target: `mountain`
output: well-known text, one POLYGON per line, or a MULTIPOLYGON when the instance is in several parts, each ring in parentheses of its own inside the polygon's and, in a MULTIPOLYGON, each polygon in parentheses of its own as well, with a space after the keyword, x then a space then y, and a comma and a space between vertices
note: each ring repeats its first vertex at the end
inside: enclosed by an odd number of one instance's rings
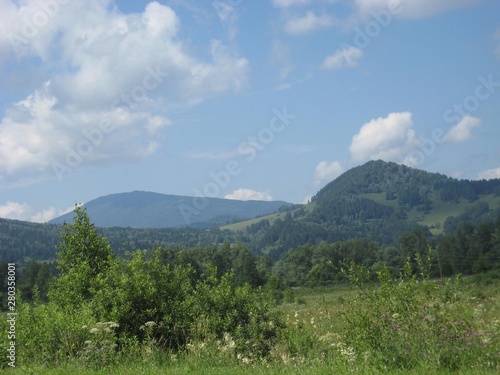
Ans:
MULTIPOLYGON (((276 211, 282 207, 291 204, 281 201, 244 201, 214 198, 205 198, 171 195, 139 191, 115 194, 100 197, 85 204, 86 209, 93 223, 99 227, 163 228, 185 227, 186 226, 202 228, 212 227, 265 215, 276 211)), ((53 224, 59 224, 72 221, 73 212, 49 221, 53 224)))
MULTIPOLYGON (((418 229, 428 237, 455 232, 461 223, 466 222, 477 225, 487 221, 494 222, 500 215, 500 179, 476 181, 454 179, 441 174, 431 173, 397 164, 380 161, 371 161, 346 172, 325 186, 305 205, 291 205, 283 202, 239 201, 212 198, 205 200, 188 197, 139 192, 116 194, 99 198, 86 204, 91 220, 108 240, 115 251, 121 254, 124 250, 149 249, 156 247, 188 247, 203 245, 240 242, 246 244, 254 254, 265 253, 278 260, 281 255, 306 243, 315 244, 321 241, 334 242, 358 238, 368 238, 384 245, 397 245, 402 234, 418 229), (235 219, 244 217, 253 219, 234 223, 235 219), (214 227, 229 222, 233 224, 214 227), (170 225, 174 228, 159 228, 170 225)), ((54 259, 61 226, 52 224, 36 224, 0 218, 0 253, 5 260, 16 261, 28 257, 39 259, 54 259)), ((71 215, 66 215, 52 222, 71 221, 71 215)))
POLYGON ((454 179, 438 173, 431 173, 402 165, 378 160, 353 168, 325 186, 313 197, 308 205, 289 207, 283 212, 248 221, 222 227, 223 229, 238 230, 253 236, 253 250, 262 249, 276 259, 283 253, 305 243, 316 243, 323 240, 330 242, 340 241, 356 238, 370 238, 383 244, 393 244, 404 233, 421 227, 428 236, 451 232, 455 230, 459 222, 466 221, 476 223, 486 220, 494 220, 500 212, 500 179, 476 181, 454 179))

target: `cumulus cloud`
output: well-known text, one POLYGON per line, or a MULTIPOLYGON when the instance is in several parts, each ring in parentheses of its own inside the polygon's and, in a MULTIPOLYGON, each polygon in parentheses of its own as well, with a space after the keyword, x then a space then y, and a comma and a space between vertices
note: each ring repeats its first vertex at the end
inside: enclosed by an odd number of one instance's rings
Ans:
POLYGON ((318 15, 311 11, 307 11, 306 15, 299 17, 291 17, 286 20, 284 27, 285 32, 291 35, 296 35, 305 34, 313 31, 319 29, 331 27, 334 23, 334 19, 330 16, 326 14, 318 15))
POLYGON ((246 59, 237 56, 226 46, 216 39, 209 44, 210 57, 204 61, 194 56, 187 41, 182 40, 181 21, 172 8, 155 2, 150 2, 142 13, 122 14, 108 1, 72 2, 44 11, 37 0, 27 0, 20 5, 16 2, 3 0, 0 18, 0 56, 11 56, 21 61, 35 61, 40 59, 45 63, 39 66, 40 74, 46 77, 44 85, 31 87, 29 95, 7 107, 0 121, 0 185, 38 176, 54 175, 54 165, 72 168, 100 163, 137 161, 155 152, 162 144, 162 129, 171 122, 164 114, 165 110, 183 108, 194 105, 212 96, 230 90, 239 91, 247 84, 249 65, 246 59), (73 166, 67 163, 72 154, 73 166))
POLYGON ((478 173, 478 179, 482 180, 483 179, 487 180, 494 179, 499 179, 500 177, 500 167, 498 168, 496 168, 482 171, 478 173))
POLYGON ((462 119, 458 124, 450 129, 444 137, 444 141, 454 143, 458 143, 466 141, 472 139, 472 130, 475 128, 480 126, 481 120, 472 116, 466 115, 462 119))
POLYGON ((74 207, 67 208, 62 210, 52 207, 49 208, 40 212, 36 212, 36 210, 28 204, 9 201, 7 201, 4 205, 0 205, 0 217, 3 218, 15 220, 19 220, 42 223, 50 221, 50 220, 65 214, 73 210, 74 207))
POLYGON ((360 49, 353 46, 349 46, 342 49, 337 50, 334 54, 327 56, 322 64, 322 68, 328 70, 336 69, 340 69, 348 67, 353 67, 358 65, 358 61, 363 57, 363 51, 360 49))
POLYGON ((342 174, 343 168, 340 162, 336 161, 329 162, 327 161, 321 161, 316 167, 314 173, 312 182, 313 186, 320 186, 324 184, 333 180, 342 174))
POLYGON ((401 112, 399 113, 390 113, 387 117, 374 119, 362 126, 360 130, 353 138, 349 149, 353 160, 356 162, 362 162, 375 159, 382 159, 387 161, 404 162, 408 162, 408 156, 411 150, 416 146, 417 142, 413 127, 412 114, 409 112, 401 112))
POLYGON ((25 203, 20 203, 8 201, 7 200, 6 204, 0 206, 0 217, 3 218, 17 220, 25 220, 27 213, 31 208, 25 203))
POLYGON ((253 200, 272 201, 273 199, 269 193, 265 192, 261 192, 249 189, 240 188, 223 197, 226 199, 241 200, 247 201, 245 200, 253 200))
POLYGON ((370 16, 375 12, 385 9, 386 10, 394 10, 394 13, 406 18, 417 18, 430 16, 449 10, 469 6, 479 2, 482 0, 442 0, 438 1, 432 0, 420 0, 418 1, 412 0, 355 0, 356 7, 361 15, 366 16, 370 16))

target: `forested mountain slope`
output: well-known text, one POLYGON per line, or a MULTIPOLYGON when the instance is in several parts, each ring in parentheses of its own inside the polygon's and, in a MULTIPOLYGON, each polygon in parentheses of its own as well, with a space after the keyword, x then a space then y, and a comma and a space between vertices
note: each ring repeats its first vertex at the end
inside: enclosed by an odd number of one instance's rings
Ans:
POLYGON ((428 235, 444 233, 448 233, 456 229, 458 223, 464 221, 475 223, 494 220, 500 211, 500 179, 479 181, 459 180, 435 173, 431 173, 390 162, 378 161, 371 161, 361 166, 356 167, 346 172, 320 190, 311 200, 308 205, 290 207, 286 213, 264 217, 259 221, 252 220, 246 227, 244 223, 222 227, 229 229, 239 228, 253 237, 254 249, 263 249, 275 258, 287 250, 305 243, 316 243, 323 240, 330 242, 340 241, 356 238, 368 238, 386 244, 391 244, 402 234, 421 226, 428 235))

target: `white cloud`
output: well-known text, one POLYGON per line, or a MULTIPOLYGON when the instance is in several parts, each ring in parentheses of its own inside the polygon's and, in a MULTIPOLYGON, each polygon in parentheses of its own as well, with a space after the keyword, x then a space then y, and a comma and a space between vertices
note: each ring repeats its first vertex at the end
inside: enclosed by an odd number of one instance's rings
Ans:
POLYGON ((41 212, 36 212, 34 208, 29 205, 25 203, 21 203, 9 201, 8 200, 5 204, 0 206, 0 217, 3 218, 15 220, 19 220, 42 223, 50 221, 50 220, 65 214, 73 210, 74 207, 67 208, 62 210, 51 207, 41 212))
POLYGON ((335 69, 339 69, 349 67, 353 67, 358 65, 358 61, 363 57, 363 52, 361 49, 351 46, 345 48, 337 50, 334 54, 326 57, 322 65, 322 68, 328 70, 335 69))
POLYGON ((285 23, 284 28, 285 32, 292 35, 298 35, 307 33, 319 29, 331 27, 334 23, 334 19, 330 16, 326 14, 318 15, 311 11, 307 11, 306 15, 301 17, 292 17, 287 19, 285 23))
POLYGON ((45 63, 38 67, 40 75, 46 77, 44 86, 30 86, 28 96, 6 107, 4 117, 0 119, 0 185, 54 176, 53 163, 66 164, 67 157, 81 146, 79 166, 121 161, 132 162, 144 158, 157 150, 163 142, 161 130, 171 122, 164 114, 165 110, 186 108, 225 91, 239 91, 247 84, 249 69, 249 61, 236 55, 219 41, 213 40, 209 46, 210 56, 205 62, 195 57, 188 42, 182 40, 180 19, 170 7, 154 2, 149 3, 142 13, 122 14, 109 0, 91 0, 87 2, 70 2, 46 13, 47 22, 28 35, 25 23, 44 12, 38 0, 27 0, 21 3, 1 0, 2 12, 0 16, 0 56, 13 56, 22 62, 40 59, 45 63), (113 129, 99 138, 95 132, 103 122, 109 122, 113 129), (98 144, 89 149, 84 131, 95 135, 98 144), (12 35, 18 35, 19 39, 12 39, 12 35))
POLYGON ((392 14, 407 18, 417 18, 430 16, 449 10, 469 6, 480 2, 482 0, 417 0, 419 1, 411 0, 356 0, 355 3, 360 14, 366 17, 371 16, 377 11, 386 10, 394 10, 392 14))
POLYGON ((304 5, 310 3, 310 0, 272 0, 272 4, 276 7, 282 8, 286 8, 294 6, 304 5))
POLYGON ((316 167, 314 173, 312 182, 313 186, 320 186, 324 184, 333 180, 342 174, 343 168, 340 162, 336 161, 329 162, 327 161, 321 161, 316 167))
POLYGON ((391 161, 409 163, 408 156, 417 143, 413 127, 412 115, 409 111, 399 113, 390 113, 387 117, 374 119, 363 125, 358 133, 352 138, 352 142, 349 149, 352 157, 355 162, 362 162, 375 159, 382 159, 387 161, 391 161))
POLYGON ((253 200, 272 201, 273 199, 269 193, 265 192, 261 192, 249 189, 240 188, 223 197, 226 199, 241 200, 247 201, 245 200, 253 200))
POLYGON ((482 171, 478 173, 478 179, 482 180, 483 179, 489 180, 492 179, 496 179, 500 178, 500 166, 499 168, 491 169, 482 171))
POLYGON ((57 217, 61 216, 74 210, 75 208, 74 206, 62 210, 52 207, 47 208, 49 209, 44 210, 41 212, 36 213, 32 215, 29 221, 41 223, 44 223, 49 221, 57 217))
POLYGON ((448 142, 455 143, 463 142, 471 139, 472 135, 471 133, 473 129, 480 126, 481 120, 468 115, 465 115, 462 119, 458 124, 450 129, 444 137, 443 139, 448 142))
POLYGON ((24 220, 27 213, 32 209, 25 203, 20 203, 8 201, 4 205, 0 206, 0 217, 8 219, 19 220, 24 220))

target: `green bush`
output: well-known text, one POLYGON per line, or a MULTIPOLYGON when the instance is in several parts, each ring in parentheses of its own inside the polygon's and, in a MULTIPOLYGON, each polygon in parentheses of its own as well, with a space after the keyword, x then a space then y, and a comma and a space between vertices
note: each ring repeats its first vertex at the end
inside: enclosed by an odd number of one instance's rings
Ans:
MULTIPOLYGON (((126 259, 120 259, 112 254, 107 240, 98 233, 91 223, 84 209, 77 207, 74 224, 65 224, 60 253, 56 262, 62 274, 51 283, 49 293, 50 303, 30 305, 19 300, 18 309, 19 322, 17 327, 18 361, 25 364, 46 363, 55 364, 73 360, 79 364, 95 368, 114 364, 122 353, 131 353, 145 359, 147 354, 160 350, 181 351, 194 342, 215 341, 230 337, 235 355, 250 357, 260 357, 268 355, 276 341, 283 324, 272 309, 275 304, 274 288, 257 289, 244 282, 234 283, 232 274, 226 273, 218 277, 216 268, 207 263, 203 276, 198 274, 189 263, 168 264, 160 249, 153 251, 137 251, 126 259)), ((0 324, 7 333, 7 324, 5 318, 0 324)))

